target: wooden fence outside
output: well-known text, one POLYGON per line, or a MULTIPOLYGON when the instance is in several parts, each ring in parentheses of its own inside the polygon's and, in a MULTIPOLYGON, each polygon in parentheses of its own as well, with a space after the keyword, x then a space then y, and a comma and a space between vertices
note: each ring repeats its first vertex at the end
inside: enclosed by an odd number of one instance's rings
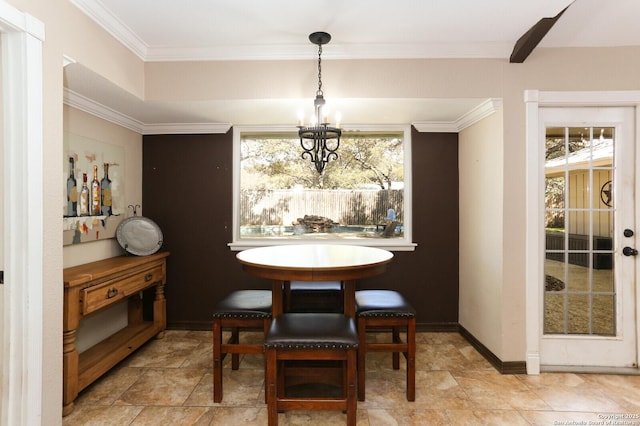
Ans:
POLYGON ((395 209, 397 219, 401 224, 403 220, 403 190, 242 190, 240 200, 241 226, 290 225, 299 218, 309 215, 315 215, 328 218, 342 225, 373 225, 379 223, 386 217, 389 209, 395 209))

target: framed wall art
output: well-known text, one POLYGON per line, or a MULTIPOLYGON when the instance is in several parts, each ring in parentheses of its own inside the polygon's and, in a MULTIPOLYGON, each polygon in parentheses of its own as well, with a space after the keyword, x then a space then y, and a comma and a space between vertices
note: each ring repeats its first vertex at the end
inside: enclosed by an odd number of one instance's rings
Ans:
POLYGON ((63 185, 64 190, 63 205, 63 244, 67 245, 114 238, 117 226, 124 218, 126 210, 124 203, 124 170, 125 158, 124 147, 70 133, 64 132, 64 154, 63 159, 65 171, 63 185))

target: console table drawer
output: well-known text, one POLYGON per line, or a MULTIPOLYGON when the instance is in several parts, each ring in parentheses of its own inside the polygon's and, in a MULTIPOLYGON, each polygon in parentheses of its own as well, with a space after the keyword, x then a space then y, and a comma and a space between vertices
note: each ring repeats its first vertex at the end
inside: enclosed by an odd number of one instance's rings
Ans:
POLYGON ((157 267, 135 274, 123 279, 121 278, 110 280, 98 285, 86 288, 81 291, 82 309, 82 314, 86 315, 101 309, 108 305, 125 298, 150 286, 162 280, 164 276, 162 265, 157 267))

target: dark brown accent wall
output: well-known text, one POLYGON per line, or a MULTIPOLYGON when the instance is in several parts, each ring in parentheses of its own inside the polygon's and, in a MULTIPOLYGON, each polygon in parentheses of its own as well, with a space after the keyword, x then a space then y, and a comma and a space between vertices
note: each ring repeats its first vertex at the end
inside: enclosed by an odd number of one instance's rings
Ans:
MULTIPOLYGON (((167 284, 166 289, 168 326, 172 328, 200 329, 210 327, 212 306, 232 290, 244 288, 270 288, 267 281, 245 274, 227 245, 232 237, 232 131, 222 135, 148 135, 143 137, 143 214, 156 221, 162 230, 164 238, 164 249, 171 251, 167 266, 167 284)), ((411 301, 418 313, 418 322, 423 329, 446 327, 458 323, 458 135, 454 133, 421 133, 412 130, 413 181, 413 239, 418 245, 414 252, 394 252, 395 257, 384 275, 358 282, 359 288, 391 288, 400 291, 411 301)))

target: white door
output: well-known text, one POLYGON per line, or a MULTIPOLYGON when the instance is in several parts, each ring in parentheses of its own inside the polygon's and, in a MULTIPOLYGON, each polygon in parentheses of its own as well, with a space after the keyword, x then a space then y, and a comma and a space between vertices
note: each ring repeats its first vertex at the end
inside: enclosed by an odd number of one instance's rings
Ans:
POLYGON ((545 141, 544 227, 545 232, 544 284, 540 288, 542 295, 540 362, 543 368, 560 367, 637 367, 637 320, 635 316, 636 253, 635 204, 635 150, 634 109, 629 107, 587 107, 583 108, 540 108, 539 141, 545 141))

